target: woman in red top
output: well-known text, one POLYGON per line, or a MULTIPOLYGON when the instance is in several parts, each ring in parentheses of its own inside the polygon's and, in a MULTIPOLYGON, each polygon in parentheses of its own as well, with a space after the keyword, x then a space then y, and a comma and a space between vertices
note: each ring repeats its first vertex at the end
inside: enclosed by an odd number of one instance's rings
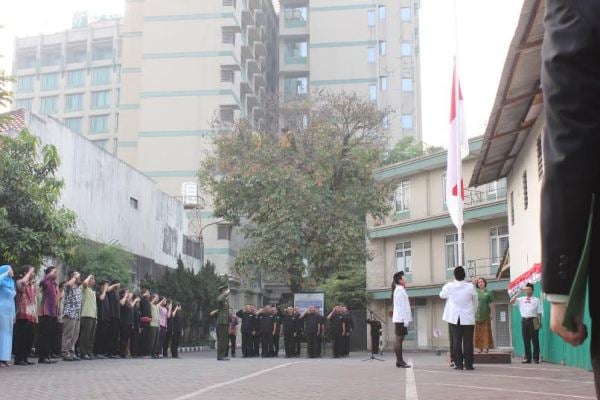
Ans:
POLYGON ((35 364, 28 360, 33 340, 35 328, 37 321, 35 275, 35 268, 27 264, 23 269, 16 282, 16 287, 17 291, 16 298, 16 317, 14 341, 15 365, 24 366, 35 364))

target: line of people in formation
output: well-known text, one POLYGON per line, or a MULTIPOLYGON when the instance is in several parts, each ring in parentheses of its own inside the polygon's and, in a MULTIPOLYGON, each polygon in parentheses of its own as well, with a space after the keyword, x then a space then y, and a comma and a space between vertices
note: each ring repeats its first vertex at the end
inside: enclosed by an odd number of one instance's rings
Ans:
POLYGON ((241 320, 241 348, 243 357, 277 357, 280 351, 279 347, 281 336, 283 336, 285 358, 300 357, 301 341, 306 340, 307 358, 317 358, 322 356, 326 332, 328 332, 333 345, 333 358, 348 357, 350 350, 350 339, 354 324, 352 316, 345 305, 336 305, 327 316, 322 315, 319 306, 311 305, 302 312, 298 307, 279 308, 274 305, 268 305, 259 309, 253 305, 249 304, 234 314, 230 312, 230 345, 232 356, 235 357, 235 335, 231 335, 235 330, 234 326, 241 320))
POLYGON ((72 361, 113 358, 145 357, 160 358, 167 357, 170 346, 172 358, 179 358, 177 350, 182 333, 183 323, 180 304, 144 289, 138 294, 132 293, 121 286, 118 280, 96 282, 93 275, 82 278, 78 271, 70 271, 65 281, 58 282, 58 271, 52 266, 46 268, 42 279, 37 284, 34 266, 25 266, 16 277, 11 266, 0 266, 0 366, 7 367, 13 353, 14 364, 22 366, 35 364, 29 360, 34 347, 39 364, 53 364, 60 358, 65 361, 72 361))

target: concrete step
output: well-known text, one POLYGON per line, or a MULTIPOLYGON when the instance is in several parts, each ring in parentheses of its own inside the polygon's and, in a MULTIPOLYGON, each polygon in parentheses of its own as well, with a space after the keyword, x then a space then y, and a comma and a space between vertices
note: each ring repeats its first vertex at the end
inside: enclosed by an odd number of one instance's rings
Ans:
POLYGON ((510 364, 511 362, 512 354, 509 352, 491 352, 487 353, 474 353, 474 364, 510 364))

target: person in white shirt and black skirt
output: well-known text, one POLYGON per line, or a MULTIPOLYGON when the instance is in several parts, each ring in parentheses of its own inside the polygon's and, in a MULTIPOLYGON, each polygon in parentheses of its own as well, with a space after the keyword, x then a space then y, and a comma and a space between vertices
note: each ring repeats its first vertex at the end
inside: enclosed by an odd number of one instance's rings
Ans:
POLYGON ((455 281, 445 284, 440 293, 440 298, 448 300, 444 311, 443 320, 449 323, 453 338, 452 343, 452 354, 454 358, 455 366, 454 368, 458 370, 473 370, 474 348, 473 339, 475 320, 475 312, 478 305, 478 296, 472 283, 465 281, 466 274, 463 267, 459 266, 454 269, 455 281))
POLYGON ((396 356, 396 366, 399 368, 409 368, 412 367, 403 360, 403 342, 407 332, 407 328, 412 319, 411 310, 408 296, 405 288, 407 283, 403 271, 399 271, 393 275, 392 291, 393 313, 392 318, 395 328, 395 344, 394 349, 396 356))

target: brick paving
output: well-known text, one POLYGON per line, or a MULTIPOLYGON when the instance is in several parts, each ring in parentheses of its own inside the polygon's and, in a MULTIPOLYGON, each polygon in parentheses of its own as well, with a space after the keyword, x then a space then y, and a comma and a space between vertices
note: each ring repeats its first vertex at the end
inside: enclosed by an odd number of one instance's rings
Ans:
POLYGON ((372 361, 362 362, 366 355, 356 353, 346 359, 243 359, 239 358, 226 362, 216 362, 214 352, 183 353, 183 359, 142 360, 103 360, 71 362, 25 367, 14 366, 0 370, 0 397, 13 400, 78 399, 131 399, 190 400, 194 399, 229 400, 237 398, 247 400, 270 399, 329 399, 378 399, 433 400, 437 399, 488 400, 514 398, 521 400, 558 399, 594 399, 593 377, 590 372, 548 364, 522 366, 516 359, 511 365, 476 365, 476 371, 453 371, 446 364, 446 358, 426 353, 406 354, 414 363, 414 370, 396 369, 391 352, 384 355, 385 362, 372 361))

